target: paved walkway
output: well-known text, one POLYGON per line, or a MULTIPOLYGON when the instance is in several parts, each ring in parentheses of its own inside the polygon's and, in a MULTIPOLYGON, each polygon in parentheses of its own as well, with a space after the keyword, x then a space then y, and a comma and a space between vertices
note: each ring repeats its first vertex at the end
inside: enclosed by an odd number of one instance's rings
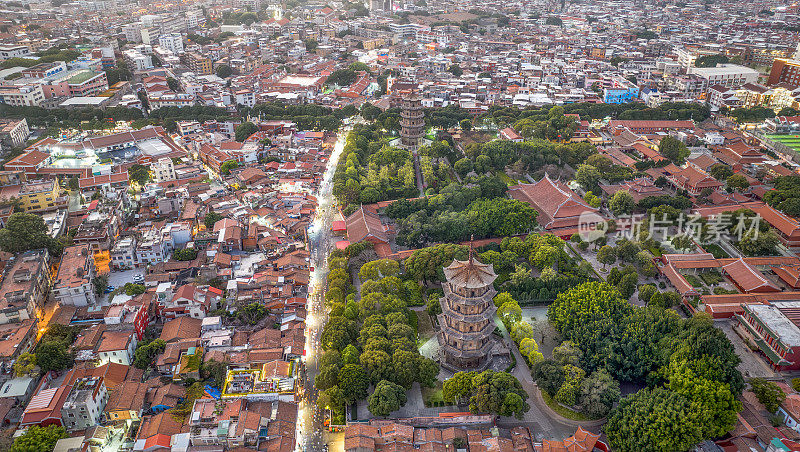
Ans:
MULTIPOLYGON (((537 440, 547 439, 554 440, 562 440, 574 434, 577 427, 583 423, 564 418, 553 411, 545 404, 533 379, 525 361, 502 322, 495 321, 500 329, 507 347, 514 353, 517 363, 511 374, 519 380, 529 397, 527 401, 530 406, 530 410, 524 414, 522 421, 512 417, 498 419, 498 425, 504 427, 510 427, 518 426, 520 422, 524 423, 530 430, 537 440)), ((603 424, 599 422, 598 426, 603 424)))

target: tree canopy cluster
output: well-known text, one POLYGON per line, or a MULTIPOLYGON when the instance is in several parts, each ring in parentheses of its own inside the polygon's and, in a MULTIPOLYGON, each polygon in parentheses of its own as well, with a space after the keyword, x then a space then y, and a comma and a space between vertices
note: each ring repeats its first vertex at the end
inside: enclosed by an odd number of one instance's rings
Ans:
POLYGON ((43 373, 63 370, 72 366, 74 359, 74 355, 69 351, 69 347, 73 344, 77 336, 79 329, 75 327, 66 326, 58 324, 51 324, 40 340, 34 352, 36 359, 36 363, 40 368, 43 373))
POLYGON ((702 55, 696 58, 695 63, 695 67, 702 68, 711 68, 715 67, 719 64, 725 64, 729 62, 729 58, 723 54, 710 54, 708 55, 702 55))
POLYGON ((416 314, 406 307, 410 304, 421 304, 421 287, 417 281, 401 281, 399 262, 388 259, 370 261, 362 265, 358 273, 361 284, 360 300, 356 301, 348 270, 356 255, 349 259, 343 251, 335 251, 329 258, 328 290, 325 297, 326 304, 331 308, 330 317, 322 332, 321 343, 324 353, 320 362, 320 371, 315 380, 316 387, 322 391, 320 403, 331 408, 337 418, 343 416, 344 405, 367 397, 369 388, 374 385, 374 390, 368 401, 370 412, 382 417, 396 410, 406 402, 405 392, 415 381, 430 387, 435 383, 439 368, 435 361, 422 357, 418 351, 416 341, 416 314))
POLYGON ((247 117, 247 115, 258 116, 265 120, 276 119, 290 120, 296 123, 299 129, 304 130, 321 130, 330 131, 337 130, 341 125, 341 120, 335 114, 332 108, 310 103, 298 105, 291 105, 278 102, 267 102, 269 103, 258 104, 251 108, 244 107, 240 108, 239 114, 243 117, 247 117))
POLYGON ((765 202, 771 206, 791 216, 796 216, 800 215, 800 176, 792 175, 776 177, 774 181, 774 190, 767 191, 764 197, 765 202))
POLYGON ((502 240, 498 251, 490 250, 481 254, 481 259, 487 263, 492 263, 497 272, 508 274, 507 282, 497 282, 501 288, 507 291, 518 300, 527 300, 548 301, 554 299, 558 293, 594 278, 586 263, 578 265, 566 251, 565 241, 554 235, 529 234, 524 240, 518 237, 507 237, 502 240), (534 274, 534 268, 539 272, 538 277, 534 274))
POLYGON ((47 248, 51 256, 59 256, 63 250, 63 243, 57 239, 52 239, 48 233, 48 228, 43 219, 40 215, 19 212, 15 212, 9 217, 4 228, 0 229, 0 249, 10 253, 18 253, 31 250, 47 248))
POLYGON ((774 110, 770 108, 758 106, 747 108, 743 108, 735 109, 730 112, 730 116, 734 118, 737 123, 760 122, 766 119, 772 118, 776 115, 774 110))
MULTIPOLYGON (((485 197, 479 184, 462 185, 455 183, 451 183, 435 196, 418 199, 413 201, 400 200, 387 207, 387 215, 399 224, 397 243, 418 247, 437 242, 457 242, 469 239, 472 235, 476 238, 497 237, 519 234, 531 231, 535 226, 537 213, 528 203, 501 197, 485 197)), ((503 191, 505 185, 501 183, 490 188, 489 194, 494 195, 503 191)))
MULTIPOLYGON (((608 117, 624 120, 685 120, 692 119, 699 122, 710 117, 710 108, 697 103, 681 103, 667 102, 656 108, 650 108, 642 103, 612 104, 578 103, 568 104, 563 106, 565 114, 577 114, 583 119, 602 119, 608 117)), ((500 128, 510 125, 521 119, 531 116, 541 118, 546 117, 552 106, 532 107, 521 109, 514 107, 491 106, 488 111, 477 117, 478 121, 490 121, 500 128)))
POLYGON ((340 69, 333 72, 327 78, 325 83, 330 86, 345 87, 349 86, 356 81, 358 75, 356 71, 350 68, 340 69))
POLYGON ((468 400, 471 413, 491 413, 503 416, 514 416, 520 419, 530 408, 527 402, 528 395, 518 380, 509 373, 489 370, 482 372, 458 372, 451 378, 445 381, 443 385, 444 399, 455 401, 468 400))
POLYGON ((384 200, 410 197, 418 194, 412 156, 408 150, 390 147, 378 131, 371 126, 355 127, 349 134, 333 179, 333 193, 348 215, 361 203, 372 203, 384 200))
POLYGON ((546 167, 556 169, 565 165, 575 166, 583 162, 591 155, 597 152, 593 145, 586 143, 568 143, 560 144, 543 139, 532 139, 521 142, 514 142, 506 140, 495 140, 479 145, 469 145, 465 151, 467 156, 474 161, 475 172, 484 173, 493 169, 503 171, 509 166, 518 173, 528 172, 535 173, 546 167))
POLYGON ((740 361, 727 337, 704 314, 683 320, 673 311, 654 307, 638 308, 625 301, 617 289, 604 282, 590 282, 559 295, 548 311, 548 320, 566 339, 572 341, 581 352, 578 360, 580 367, 588 372, 604 370, 621 381, 647 384, 647 388, 624 398, 610 414, 605 430, 612 448, 625 452, 647 450, 664 451, 685 450, 705 439, 720 436, 732 429, 742 405, 736 399, 744 389, 744 380, 736 367, 740 361))
POLYGON ((565 116, 563 107, 555 106, 548 111, 546 117, 543 118, 539 115, 529 116, 519 120, 514 123, 513 128, 522 136, 526 138, 535 138, 546 139, 551 141, 564 142, 570 140, 577 129, 577 125, 575 117, 569 116, 565 116))

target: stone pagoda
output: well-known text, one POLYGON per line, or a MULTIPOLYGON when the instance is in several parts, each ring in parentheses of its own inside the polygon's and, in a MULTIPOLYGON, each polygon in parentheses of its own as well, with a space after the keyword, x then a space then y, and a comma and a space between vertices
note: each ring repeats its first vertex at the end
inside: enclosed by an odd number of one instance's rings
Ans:
POLYGON ((485 370, 491 362, 495 343, 492 334, 495 328, 493 318, 496 311, 493 299, 496 293, 493 287, 493 282, 497 277, 491 264, 484 264, 476 260, 471 249, 467 262, 455 260, 443 270, 447 281, 443 283, 444 295, 440 300, 442 312, 437 318, 441 329, 438 335, 440 361, 443 366, 452 370, 485 370))
POLYGON ((403 146, 411 149, 415 149, 419 146, 424 135, 424 113, 422 105, 422 100, 416 90, 409 90, 403 93, 401 101, 401 142, 403 146))

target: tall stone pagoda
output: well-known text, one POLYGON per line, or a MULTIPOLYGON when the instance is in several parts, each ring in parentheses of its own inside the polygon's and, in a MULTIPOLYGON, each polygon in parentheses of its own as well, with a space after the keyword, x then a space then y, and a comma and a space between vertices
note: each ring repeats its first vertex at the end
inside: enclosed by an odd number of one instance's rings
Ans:
POLYGON ((408 148, 415 149, 419 146, 424 134, 424 113, 422 105, 422 99, 416 90, 410 90, 403 94, 401 101, 401 144, 408 148))
POLYGON ((455 260, 443 270, 447 281, 443 283, 444 295, 440 300, 442 312, 437 318, 441 329, 438 335, 440 350, 440 361, 443 366, 455 370, 485 370, 491 361, 496 340, 491 336, 495 328, 493 318, 496 311, 493 299, 496 293, 493 287, 493 282, 497 277, 491 264, 484 264, 476 260, 471 247, 469 257, 466 261, 455 260))

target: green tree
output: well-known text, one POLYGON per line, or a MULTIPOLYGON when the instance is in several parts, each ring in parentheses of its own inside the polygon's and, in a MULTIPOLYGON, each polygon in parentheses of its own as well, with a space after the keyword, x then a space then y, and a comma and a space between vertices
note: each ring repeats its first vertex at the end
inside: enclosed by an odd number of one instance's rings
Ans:
POLYGON ((532 364, 536 363, 544 359, 543 354, 539 350, 538 343, 532 338, 527 337, 522 339, 519 343, 519 348, 520 352, 523 356, 527 358, 528 362, 532 364))
POLYGON ((510 329, 510 334, 512 339, 515 343, 520 344, 522 340, 534 337, 534 331, 533 327, 529 322, 517 321, 512 326, 510 329))
POLYGON ((577 347, 575 343, 571 341, 565 341, 553 349, 553 360, 562 365, 570 365, 579 366, 580 363, 583 356, 581 349, 577 347))
POLYGON ((729 191, 742 191, 748 188, 750 185, 746 177, 740 174, 733 174, 726 179, 726 185, 729 191))
POLYGON ((601 173, 596 167, 586 164, 582 164, 578 166, 575 177, 576 181, 585 189, 594 193, 599 192, 599 188, 598 183, 602 177, 601 173))
POLYGON ((243 142, 249 138, 252 135, 258 131, 258 127, 253 123, 249 121, 247 121, 238 125, 235 130, 235 140, 239 142, 243 142))
POLYGON ((58 341, 48 341, 39 344, 35 351, 36 361, 43 373, 63 370, 73 365, 73 357, 69 352, 65 344, 58 341))
POLYGON ((142 165, 138 164, 135 164, 128 168, 129 180, 136 182, 140 185, 144 185, 151 179, 149 166, 142 165))
POLYGON ((423 386, 431 388, 435 386, 439 372, 439 366, 437 362, 432 359, 421 357, 419 357, 418 372, 418 376, 417 381, 423 386))
POLYGON ((443 395, 444 399, 449 401, 458 402, 470 396, 474 390, 473 377, 478 373, 471 371, 456 372, 451 378, 444 381, 443 386, 443 395))
POLYGON ((367 374, 362 366, 353 364, 344 365, 338 375, 339 386, 342 390, 342 394, 345 400, 349 403, 365 398, 367 395, 367 390, 369 386, 369 380, 367 374))
POLYGON ((360 353, 357 348, 353 344, 349 344, 341 353, 341 359, 344 364, 358 364, 359 362, 360 353))
POLYGON ((314 384, 317 389, 324 391, 337 386, 339 382, 338 378, 341 367, 337 365, 326 365, 320 367, 320 369, 314 380, 314 384))
POLYGON ((313 52, 317 49, 318 45, 318 41, 312 38, 311 38, 304 40, 304 44, 307 52, 313 52))
POLYGON ((325 83, 330 86, 346 87, 351 85, 358 79, 358 74, 354 70, 350 69, 342 69, 332 72, 327 78, 325 83))
POLYGON ((609 201, 609 208, 616 216, 627 215, 631 214, 635 205, 635 202, 631 194, 625 190, 620 190, 613 195, 609 201))
POLYGON ((461 67, 457 64, 453 64, 448 68, 448 72, 449 72, 455 76, 459 78, 462 74, 463 76, 463 71, 461 67))
POLYGON ((773 382, 765 380, 762 378, 754 378, 749 381, 752 391, 768 412, 775 413, 778 409, 780 405, 786 397, 786 395, 780 387, 773 382))
POLYGON ((227 375, 228 364, 226 363, 216 361, 213 358, 201 364, 200 372, 201 378, 212 381, 214 386, 219 389, 221 389, 225 382, 227 375))
POLYGON ((515 302, 514 298, 512 297, 510 293, 506 292, 500 292, 494 296, 493 301, 494 305, 499 308, 500 307, 508 302, 515 302))
POLYGON ((232 75, 233 71, 231 67, 229 65, 225 64, 221 64, 217 66, 215 70, 215 74, 219 77, 224 79, 229 77, 232 75))
POLYGON ((464 119, 460 121, 459 122, 459 126, 463 131, 467 132, 471 131, 472 127, 472 121, 469 119, 464 119))
POLYGON ((95 279, 95 294, 100 297, 105 291, 108 286, 108 275, 106 274, 104 275, 98 275, 95 279))
POLYGON ((36 362, 36 355, 31 353, 23 353, 18 357, 13 366, 14 374, 17 377, 22 377, 32 375, 34 374, 37 365, 36 362))
POLYGON ((171 91, 175 92, 179 92, 180 90, 180 83, 175 78, 171 77, 167 77, 166 81, 168 86, 171 91))
POLYGON ((193 248, 183 248, 185 249, 180 249, 173 251, 173 259, 180 261, 190 261, 195 259, 198 254, 198 250, 193 248))
POLYGON ((677 165, 683 164, 683 163, 690 152, 684 143, 677 139, 671 136, 666 136, 659 142, 659 152, 666 158, 670 160, 677 165))
POLYGON ((235 169, 239 167, 239 163, 235 160, 229 160, 225 162, 220 166, 220 174, 225 175, 229 175, 231 171, 231 170, 235 169))
POLYGON ((621 393, 619 384, 605 369, 601 369, 593 373, 583 380, 580 388, 579 403, 581 410, 588 416, 595 419, 605 417, 610 411, 615 403, 619 401, 621 393))
MULTIPOLYGON (((769 232, 763 233, 757 233, 757 231, 749 231, 744 234, 738 245, 740 250, 747 256, 761 256, 772 255, 775 253, 775 249, 779 242, 777 235, 771 229, 769 232)), ((2 236, 0 235, 0 245, 2 242, 2 236)), ((3 233, 0 229, 0 234, 3 233)))
POLYGON ((548 393, 551 397, 555 395, 564 383, 565 379, 564 369, 562 365, 552 360, 543 360, 533 364, 531 372, 533 377, 540 389, 548 393))
POLYGON ((703 439, 702 433, 703 429, 701 414, 695 411, 690 402, 683 395, 661 388, 652 390, 644 389, 631 396, 624 398, 612 413, 604 429, 613 450, 624 452, 638 452, 642 451, 671 452, 690 449, 703 439))
POLYGON ((36 425, 29 426, 24 434, 14 439, 11 448, 11 452, 52 452, 58 440, 69 437, 68 436, 63 426, 50 425, 44 428, 36 425))
POLYGON ((401 386, 386 380, 381 380, 376 386, 373 392, 367 399, 369 411, 374 415, 384 417, 397 410, 405 404, 407 400, 405 389, 401 386))
POLYGON ((12 214, 8 219, 4 228, 0 230, 0 247, 4 251, 12 253, 18 253, 34 249, 49 248, 53 246, 53 242, 48 233, 48 229, 44 221, 40 215, 17 212, 12 214))
POLYGON ((598 250, 597 257, 597 261, 602 264, 604 269, 607 265, 615 263, 617 258, 616 254, 616 250, 612 246, 608 245, 604 245, 598 250))
MULTIPOLYGON (((391 379, 393 371, 392 364, 392 357, 386 352, 378 350, 370 350, 361 354, 359 359, 362 366, 366 371, 370 381, 375 384, 384 379, 391 379)), ((342 385, 346 392, 348 387, 342 385)))
POLYGON ((721 164, 716 164, 710 167, 709 172, 714 178, 720 181, 725 180, 729 177, 734 174, 734 172, 729 165, 719 163, 721 164))
POLYGON ((79 179, 76 177, 71 177, 68 182, 68 188, 73 191, 75 191, 79 189, 79 179))
POLYGON ((158 355, 164 351, 166 344, 162 339, 156 339, 148 343, 141 342, 137 346, 137 348, 134 354, 134 358, 133 365, 140 369, 146 369, 151 366, 158 355))
POLYGON ((223 216, 215 212, 211 211, 206 214, 204 218, 204 224, 208 230, 213 230, 215 223, 223 218, 223 216))
POLYGON ((258 302, 252 302, 242 307, 236 311, 236 317, 243 323, 247 325, 256 325, 269 314, 269 310, 262 304, 258 302))
POLYGON ((497 310, 497 314, 504 323, 504 324, 508 326, 513 325, 521 320, 521 308, 517 302, 513 300, 504 304, 497 310))
POLYGON ((470 411, 477 413, 482 412, 498 414, 502 416, 514 416, 520 419, 531 407, 524 401, 529 397, 518 380, 509 373, 487 370, 473 377, 474 390, 470 402, 470 411))
POLYGON ((399 384, 408 389, 410 389, 414 381, 419 381, 420 363, 420 356, 418 353, 404 350, 396 350, 392 357, 392 364, 393 374, 391 380, 399 384))

